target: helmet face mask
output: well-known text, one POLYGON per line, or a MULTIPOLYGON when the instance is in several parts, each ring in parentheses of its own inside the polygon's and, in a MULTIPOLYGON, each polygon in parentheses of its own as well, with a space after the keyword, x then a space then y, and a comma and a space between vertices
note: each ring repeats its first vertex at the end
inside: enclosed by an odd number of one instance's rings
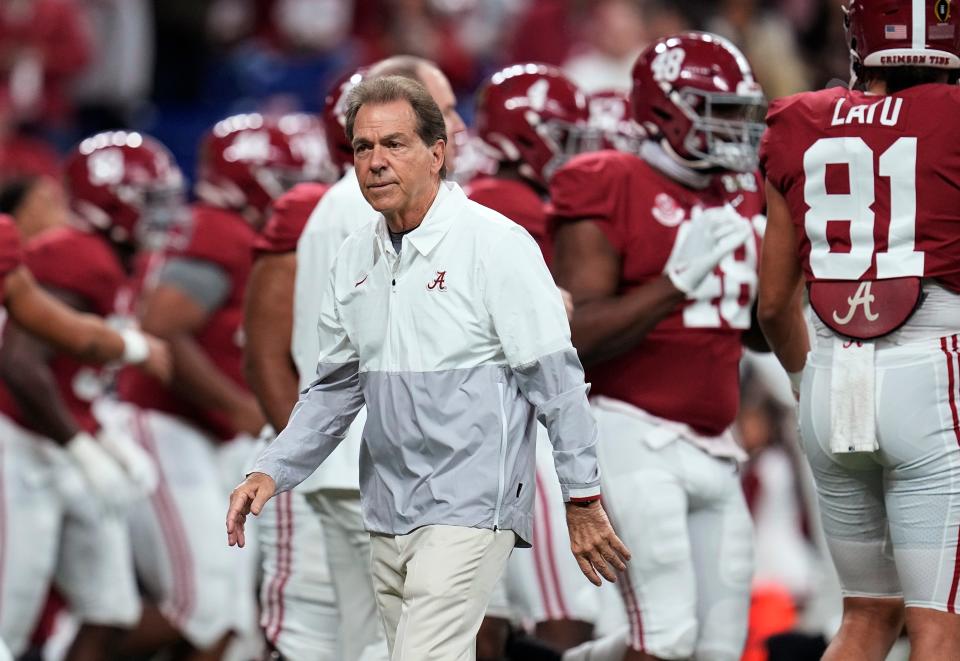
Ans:
POLYGON ((674 102, 690 119, 692 126, 684 142, 685 151, 706 167, 714 167, 737 172, 749 172, 758 168, 758 151, 761 138, 765 128, 764 118, 767 105, 762 95, 735 95, 707 93, 693 88, 676 93, 674 102))
MULTIPOLYGON (((552 155, 540 169, 544 180, 549 181, 553 174, 572 157, 586 150, 590 144, 590 132, 585 126, 557 119, 552 119, 538 123, 535 128, 537 134, 552 155)), ((527 178, 539 178, 529 165, 524 164, 521 169, 526 167, 532 169, 527 178)))
POLYGON ((134 239, 137 245, 148 251, 162 250, 178 237, 185 236, 190 217, 183 183, 179 185, 171 185, 142 190, 141 219, 135 229, 134 239))

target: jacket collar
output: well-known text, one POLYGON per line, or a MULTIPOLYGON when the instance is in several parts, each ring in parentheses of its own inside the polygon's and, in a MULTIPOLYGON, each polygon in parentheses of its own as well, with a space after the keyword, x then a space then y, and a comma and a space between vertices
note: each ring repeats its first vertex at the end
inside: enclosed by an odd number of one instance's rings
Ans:
MULTIPOLYGON (((466 196, 457 183, 441 180, 439 188, 434 200, 420 225, 406 235, 405 240, 423 256, 427 256, 439 243, 451 227, 459 210, 467 200, 466 196)), ((391 245, 386 221, 381 213, 376 226, 377 236, 382 250, 391 245)))

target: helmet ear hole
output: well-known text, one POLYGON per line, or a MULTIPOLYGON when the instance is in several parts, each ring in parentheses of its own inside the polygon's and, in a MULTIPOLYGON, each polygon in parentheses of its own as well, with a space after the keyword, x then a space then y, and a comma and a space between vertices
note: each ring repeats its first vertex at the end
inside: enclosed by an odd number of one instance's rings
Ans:
POLYGON ((653 113, 662 120, 666 122, 672 119, 672 115, 661 107, 654 106, 652 109, 653 113))

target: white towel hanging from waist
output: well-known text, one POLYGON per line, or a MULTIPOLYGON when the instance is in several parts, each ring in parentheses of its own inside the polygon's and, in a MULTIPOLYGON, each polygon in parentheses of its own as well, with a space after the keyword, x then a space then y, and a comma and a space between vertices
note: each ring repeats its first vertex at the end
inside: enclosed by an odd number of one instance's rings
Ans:
POLYGON ((872 452, 879 449, 876 432, 875 372, 874 347, 873 342, 859 342, 835 338, 832 362, 830 395, 831 451, 835 453, 872 452))

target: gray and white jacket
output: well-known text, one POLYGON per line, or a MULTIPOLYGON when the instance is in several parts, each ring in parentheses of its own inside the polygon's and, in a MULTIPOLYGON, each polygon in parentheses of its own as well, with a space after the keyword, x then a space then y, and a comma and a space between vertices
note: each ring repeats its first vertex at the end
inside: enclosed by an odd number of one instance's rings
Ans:
POLYGON ((258 457, 253 470, 271 475, 279 491, 288 490, 310 475, 341 441, 359 409, 366 403, 368 413, 360 459, 361 495, 365 525, 370 532, 401 535, 425 525, 438 524, 513 530, 524 544, 532 540, 536 419, 547 427, 564 499, 594 497, 600 492, 596 447, 598 432, 588 404, 582 367, 574 350, 562 300, 535 242, 523 228, 501 215, 468 199, 458 185, 444 182, 422 224, 404 237, 400 256, 393 249, 383 217, 348 237, 341 247, 322 298, 319 331, 321 347, 316 380, 303 391, 286 428, 258 457))

